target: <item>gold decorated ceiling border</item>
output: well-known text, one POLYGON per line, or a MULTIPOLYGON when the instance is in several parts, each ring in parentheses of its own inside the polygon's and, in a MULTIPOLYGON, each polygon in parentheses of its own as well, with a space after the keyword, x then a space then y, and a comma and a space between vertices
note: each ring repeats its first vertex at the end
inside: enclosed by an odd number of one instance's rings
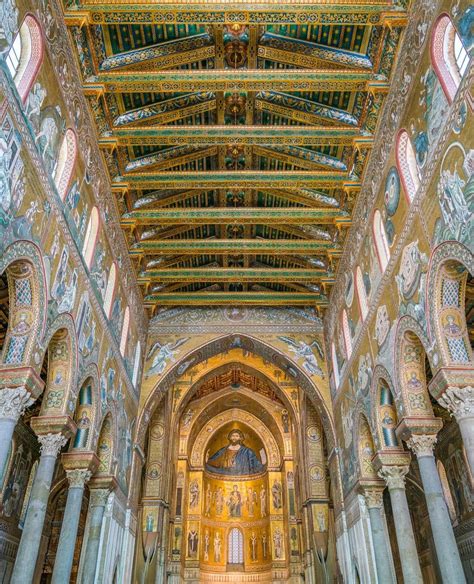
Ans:
POLYGON ((84 84, 84 91, 88 94, 101 94, 105 91, 131 93, 154 92, 168 93, 173 92, 236 91, 350 91, 387 91, 389 87, 388 81, 383 77, 367 71, 315 69, 288 69, 284 70, 262 69, 233 70, 227 69, 220 70, 210 69, 208 70, 176 70, 137 72, 133 71, 123 71, 101 72, 96 76, 87 79, 84 84))
POLYGON ((314 282, 327 277, 327 270, 323 269, 308 269, 294 268, 288 269, 282 268, 278 269, 266 268, 222 268, 188 268, 166 269, 152 269, 141 273, 138 277, 139 283, 143 284, 153 282, 196 282, 203 283, 226 282, 314 282))
POLYGON ((144 302, 146 306, 207 306, 230 305, 277 306, 290 306, 294 305, 307 306, 327 306, 328 302, 327 297, 316 293, 280 292, 275 292, 267 291, 265 292, 202 292, 164 293, 150 294, 146 296, 144 302))
POLYGON ((181 254, 185 255, 202 254, 224 255, 229 253, 254 255, 263 254, 318 254, 322 252, 338 251, 338 246, 331 241, 319 240, 302 240, 280 239, 273 240, 251 239, 214 239, 210 240, 195 239, 191 240, 146 240, 133 245, 130 255, 139 255, 152 253, 167 254, 181 254))
POLYGON ((130 3, 130 0, 119 0, 109 4, 101 0, 84 0, 73 7, 65 9, 65 21, 69 25, 134 23, 139 24, 175 24, 179 23, 196 24, 268 24, 345 25, 372 26, 390 22, 404 24, 406 20, 406 11, 401 7, 392 5, 388 0, 368 0, 360 4, 354 0, 346 0, 338 2, 324 1, 309 2, 305 0, 289 1, 268 0, 256 3, 215 0, 170 0, 152 4, 147 0, 130 3))
POLYGON ((259 207, 213 208, 164 208, 144 210, 136 210, 125 214, 122 218, 121 225, 165 225, 183 223, 187 225, 210 224, 257 224, 261 223, 270 224, 332 224, 338 221, 350 221, 350 215, 338 209, 330 208, 267 208, 259 207))
POLYGON ((240 145, 345 145, 351 145, 355 142, 363 140, 364 144, 373 138, 369 135, 365 135, 357 128, 342 126, 236 126, 229 125, 205 126, 162 126, 153 125, 115 129, 111 135, 103 136, 99 139, 99 144, 103 147, 108 147, 138 145, 226 145, 230 143, 240 145))
POLYGON ((209 190, 222 188, 226 189, 235 188, 250 188, 254 189, 270 187, 271 188, 298 189, 302 187, 335 188, 341 188, 347 190, 356 190, 361 186, 358 181, 349 179, 346 172, 304 171, 255 171, 210 171, 138 173, 130 174, 120 177, 112 185, 113 191, 122 191, 132 188, 189 189, 209 190))

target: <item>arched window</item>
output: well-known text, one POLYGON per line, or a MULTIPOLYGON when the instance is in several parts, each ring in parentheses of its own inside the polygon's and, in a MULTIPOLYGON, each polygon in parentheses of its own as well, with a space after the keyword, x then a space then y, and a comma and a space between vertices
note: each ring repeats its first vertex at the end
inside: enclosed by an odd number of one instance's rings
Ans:
POLYGON ((132 378, 132 382, 135 388, 137 386, 138 376, 139 371, 140 367, 141 353, 141 345, 139 341, 138 340, 136 347, 134 361, 134 365, 132 378))
POLYGON ((244 564, 244 555, 243 536, 241 531, 237 528, 232 528, 228 535, 228 564, 244 564))
POLYGON ((350 329, 346 310, 344 309, 342 313, 342 328, 345 347, 346 351, 347 359, 349 359, 351 355, 352 351, 352 342, 350 329))
POLYGON ((93 258, 96 243, 98 235, 99 225, 99 212, 97 207, 93 207, 90 215, 83 246, 83 254, 84 260, 88 268, 91 266, 93 258))
POLYGON ((357 266, 356 271, 356 276, 355 280, 357 293, 362 320, 365 320, 369 309, 367 299, 366 291, 362 273, 360 266, 357 266))
POLYGON ((58 160, 53 175, 54 181, 61 199, 63 202, 66 195, 73 172, 77 156, 77 140, 75 132, 69 128, 66 131, 60 148, 58 160))
POLYGON ((462 79, 467 69, 469 61, 469 56, 463 44, 461 39, 454 26, 450 17, 446 14, 442 14, 435 23, 431 41, 431 58, 434 69, 441 84, 448 100, 451 104, 462 79))
POLYGON ((411 203, 419 187, 420 183, 419 173, 415 154, 411 140, 406 130, 402 129, 398 135, 396 146, 396 154, 397 166, 408 201, 411 203))
POLYGON ((380 267, 383 274, 386 269, 390 259, 390 251, 386 234, 385 228, 382 221, 382 217, 380 211, 377 209, 374 214, 373 221, 373 232, 376 249, 380 267))
POLYGON ((108 278, 104 299, 104 303, 103 308, 107 317, 109 319, 115 292, 117 280, 117 271, 115 262, 113 262, 111 266, 108 278))
POLYGON ((6 63, 22 101, 24 102, 35 79, 43 59, 43 42, 41 28, 35 17, 28 13, 24 19, 22 24, 6 56, 6 63))
POLYGON ((130 315, 130 311, 128 305, 125 310, 124 318, 122 326, 120 345, 120 351, 123 357, 124 356, 126 348, 128 336, 129 329, 130 315))
POLYGON ((340 380, 339 369, 336 351, 335 345, 334 341, 331 345, 331 355, 334 378, 335 387, 337 388, 339 385, 340 380))

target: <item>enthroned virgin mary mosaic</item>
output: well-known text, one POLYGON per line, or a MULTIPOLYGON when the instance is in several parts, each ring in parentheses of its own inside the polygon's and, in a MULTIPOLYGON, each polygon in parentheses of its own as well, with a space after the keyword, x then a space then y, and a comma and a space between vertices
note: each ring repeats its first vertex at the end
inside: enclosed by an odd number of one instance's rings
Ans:
POLYGON ((220 448, 211 455, 209 457, 206 463, 206 470, 214 474, 234 476, 258 474, 266 470, 266 466, 260 459, 259 455, 251 448, 244 444, 245 438, 243 432, 239 429, 231 429, 227 436, 228 444, 220 448))

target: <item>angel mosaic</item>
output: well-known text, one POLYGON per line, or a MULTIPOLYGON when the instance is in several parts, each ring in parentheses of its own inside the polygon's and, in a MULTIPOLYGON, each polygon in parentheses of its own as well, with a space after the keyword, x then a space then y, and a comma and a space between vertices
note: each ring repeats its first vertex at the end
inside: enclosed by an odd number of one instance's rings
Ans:
POLYGON ((153 358, 151 366, 146 375, 147 378, 153 375, 161 375, 164 371, 169 362, 176 363, 176 355, 177 349, 190 339, 188 338, 182 338, 172 342, 162 344, 158 341, 155 342, 150 349, 147 355, 147 360, 153 358))
POLYGON ((315 339, 309 344, 301 340, 297 341, 289 337, 280 336, 278 338, 289 346, 289 350, 294 353, 296 357, 304 360, 302 365, 304 370, 309 374, 324 377, 324 373, 319 366, 317 359, 313 351, 313 347, 316 348, 317 352, 321 359, 324 359, 324 354, 320 343, 315 339))

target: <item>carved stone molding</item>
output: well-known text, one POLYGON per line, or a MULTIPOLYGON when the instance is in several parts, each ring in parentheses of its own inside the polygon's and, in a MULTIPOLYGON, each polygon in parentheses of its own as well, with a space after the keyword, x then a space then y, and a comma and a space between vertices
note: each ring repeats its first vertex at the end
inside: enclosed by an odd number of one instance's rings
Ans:
POLYGON ((409 465, 405 466, 384 466, 378 471, 378 475, 383 479, 384 479, 389 489, 405 489, 405 477, 409 470, 409 465))
POLYGON ((12 388, 5 388, 0 390, 0 418, 13 419, 16 423, 20 417, 24 412, 26 408, 33 404, 35 400, 24 386, 12 388))
POLYGON ((85 483, 89 481, 92 475, 91 471, 82 469, 75 469, 73 470, 66 470, 67 480, 68 478, 70 488, 84 488, 85 483))
POLYGON ((456 387, 448 387, 442 396, 438 400, 438 402, 452 413, 458 422, 462 419, 474 417, 474 387, 470 386, 467 386, 462 388, 456 387))
POLYGON ((90 507, 104 506, 105 507, 110 493, 110 489, 90 489, 90 507))
POLYGON ((374 489, 366 488, 363 492, 365 498, 367 509, 376 508, 382 509, 383 505, 383 490, 379 488, 380 489, 374 489))
POLYGON ((408 447, 414 452, 417 457, 429 456, 433 456, 433 450, 435 445, 437 441, 437 435, 430 435, 424 434, 422 435, 412 435, 406 442, 408 447))
POLYGON ((53 434, 49 433, 47 434, 38 436, 38 440, 42 446, 40 450, 42 456, 52 456, 56 457, 61 449, 67 442, 68 438, 61 434, 53 434))

